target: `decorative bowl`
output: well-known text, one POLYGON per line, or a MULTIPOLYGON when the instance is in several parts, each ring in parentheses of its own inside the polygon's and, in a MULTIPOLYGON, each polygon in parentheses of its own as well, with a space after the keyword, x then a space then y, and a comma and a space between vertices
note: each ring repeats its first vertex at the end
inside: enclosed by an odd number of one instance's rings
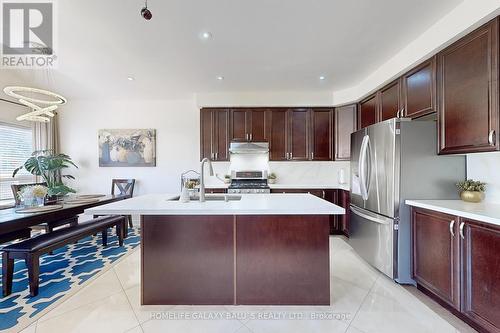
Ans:
POLYGON ((461 199, 466 202, 478 203, 482 201, 484 198, 484 194, 483 192, 475 191, 462 191, 460 195, 461 199))

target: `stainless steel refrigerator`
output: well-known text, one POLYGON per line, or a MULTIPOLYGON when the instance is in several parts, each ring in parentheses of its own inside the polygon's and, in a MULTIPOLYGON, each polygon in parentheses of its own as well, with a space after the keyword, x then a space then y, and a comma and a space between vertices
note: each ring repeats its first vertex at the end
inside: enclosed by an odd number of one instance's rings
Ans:
POLYGON ((372 125, 351 135, 351 168, 350 244, 356 252, 369 263, 386 275, 400 283, 413 284, 411 276, 411 219, 409 207, 404 203, 406 199, 458 199, 458 192, 455 186, 456 182, 464 179, 466 174, 466 165, 465 156, 437 156, 436 122, 432 121, 415 121, 395 118, 372 125))

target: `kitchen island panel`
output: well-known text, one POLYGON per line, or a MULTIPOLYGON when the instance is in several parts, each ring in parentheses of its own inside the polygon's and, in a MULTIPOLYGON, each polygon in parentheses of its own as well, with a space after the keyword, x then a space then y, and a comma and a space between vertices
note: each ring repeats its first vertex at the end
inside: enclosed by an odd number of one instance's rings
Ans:
POLYGON ((236 216, 236 304, 253 305, 330 305, 329 266, 329 216, 311 215, 279 215, 275 216, 236 216))
POLYGON ((170 216, 147 215, 141 217, 142 277, 142 304, 149 304, 153 305, 166 304, 178 305, 201 304, 223 305, 234 304, 234 216, 170 216))

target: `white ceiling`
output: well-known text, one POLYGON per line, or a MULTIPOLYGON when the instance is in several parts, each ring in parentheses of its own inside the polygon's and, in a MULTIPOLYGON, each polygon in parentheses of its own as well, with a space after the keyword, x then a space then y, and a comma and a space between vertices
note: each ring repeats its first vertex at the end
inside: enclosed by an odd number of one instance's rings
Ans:
POLYGON ((461 2, 461 0, 300 0, 197 0, 149 0, 149 6, 153 13, 153 19, 148 22, 139 17, 142 0, 58 0, 59 46, 59 68, 48 73, 29 71, 1 70, 0 85, 24 83, 54 90, 73 99, 113 98, 118 99, 158 99, 183 97, 196 93, 262 91, 330 91, 348 88, 358 83, 461 2), (209 30, 214 37, 207 41, 200 40, 199 33, 209 30), (127 81, 128 76, 134 76, 136 81, 127 81), (327 76, 323 82, 317 78, 321 75, 327 76), (220 75, 225 77, 222 82, 215 78, 220 75))

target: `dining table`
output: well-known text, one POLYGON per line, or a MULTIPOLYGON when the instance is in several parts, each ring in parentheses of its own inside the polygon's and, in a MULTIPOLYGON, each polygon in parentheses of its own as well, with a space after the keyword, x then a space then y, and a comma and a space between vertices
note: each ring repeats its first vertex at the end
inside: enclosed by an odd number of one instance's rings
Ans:
POLYGON ((84 213, 86 209, 123 200, 130 198, 132 196, 125 194, 121 194, 117 195, 105 195, 92 200, 84 201, 80 203, 71 202, 71 200, 64 200, 55 204, 60 208, 47 211, 31 213, 23 213, 19 212, 20 208, 18 207, 9 208, 0 210, 0 240, 6 235, 15 233, 37 225, 53 221, 58 221, 68 219, 84 213))

